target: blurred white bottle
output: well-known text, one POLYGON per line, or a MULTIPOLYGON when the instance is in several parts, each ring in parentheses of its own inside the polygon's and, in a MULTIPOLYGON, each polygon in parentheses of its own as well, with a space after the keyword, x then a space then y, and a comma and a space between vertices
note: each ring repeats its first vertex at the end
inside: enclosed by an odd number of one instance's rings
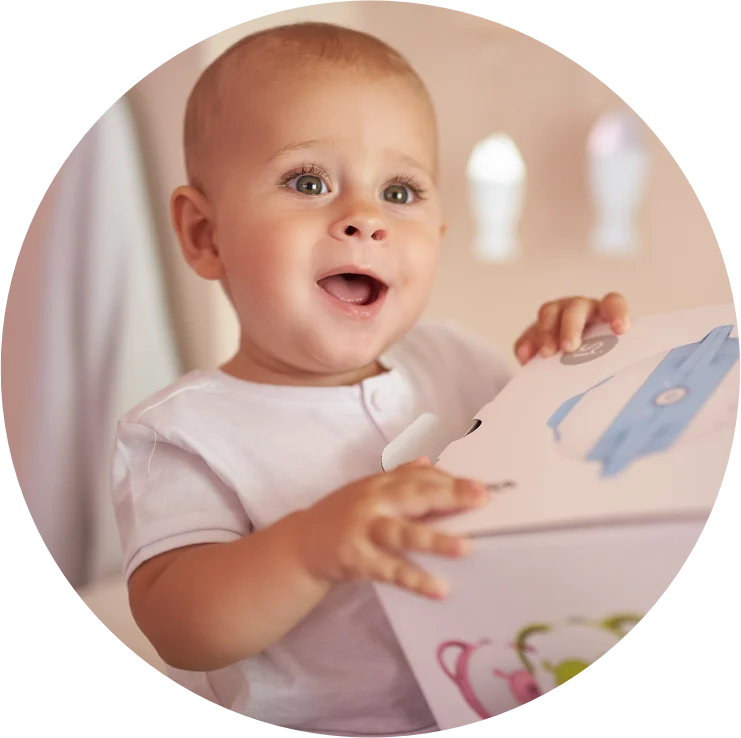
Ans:
POLYGON ((511 138, 504 134, 494 134, 477 143, 470 156, 467 169, 471 206, 476 225, 474 247, 477 257, 483 262, 504 262, 513 259, 518 251, 518 227, 523 205, 525 182, 525 166, 522 156, 511 138))
POLYGON ((638 242, 635 226, 636 214, 644 194, 647 176, 647 159, 640 122, 631 112, 615 111, 603 115, 594 125, 589 136, 588 149, 589 184, 595 209, 596 221, 592 235, 592 249, 599 253, 614 255, 631 255, 638 249, 638 242))

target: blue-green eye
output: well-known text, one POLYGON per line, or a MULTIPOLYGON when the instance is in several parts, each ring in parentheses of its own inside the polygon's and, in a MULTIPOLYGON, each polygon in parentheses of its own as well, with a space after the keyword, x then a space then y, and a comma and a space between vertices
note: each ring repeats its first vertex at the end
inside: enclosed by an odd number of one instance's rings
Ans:
POLYGON ((325 184, 320 177, 313 175, 302 175, 295 179, 295 188, 299 193, 307 195, 317 195, 324 194, 328 191, 325 184))
POLYGON ((395 204, 407 204, 413 201, 415 196, 411 188, 405 185, 395 184, 386 188, 383 193, 383 197, 385 201, 395 204))

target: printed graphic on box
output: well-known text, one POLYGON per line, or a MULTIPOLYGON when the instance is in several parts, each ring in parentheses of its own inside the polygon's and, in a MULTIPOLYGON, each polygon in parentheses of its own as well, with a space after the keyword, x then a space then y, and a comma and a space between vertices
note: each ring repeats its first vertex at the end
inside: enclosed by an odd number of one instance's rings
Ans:
POLYGON ((737 389, 732 381, 725 381, 735 363, 739 361, 739 339, 729 337, 734 326, 718 326, 698 342, 670 350, 653 370, 657 357, 639 362, 563 403, 546 423, 553 431, 554 439, 565 455, 601 463, 601 477, 615 477, 641 457, 667 451, 682 438, 703 435, 735 423, 737 408, 737 389), (632 386, 636 373, 650 372, 648 376, 617 416, 597 438, 590 437, 587 428, 576 419, 580 413, 589 418, 592 428, 600 410, 600 392, 620 393, 622 385, 632 386), (701 426, 688 433, 703 408, 706 408, 701 426))
POLYGON ((444 672, 455 684, 464 700, 480 719, 485 719, 514 708, 536 698, 542 693, 532 672, 525 667, 514 643, 498 643, 488 639, 481 639, 473 643, 460 640, 452 640, 442 643, 437 650, 438 663, 444 672))
POLYGON ((453 639, 442 643, 437 650, 437 660, 444 673, 454 682, 467 704, 482 720, 531 701, 574 677, 602 656, 629 632, 641 618, 637 614, 625 614, 606 618, 598 622, 577 618, 558 624, 531 624, 521 629, 511 643, 497 643, 485 638, 473 643, 453 639))

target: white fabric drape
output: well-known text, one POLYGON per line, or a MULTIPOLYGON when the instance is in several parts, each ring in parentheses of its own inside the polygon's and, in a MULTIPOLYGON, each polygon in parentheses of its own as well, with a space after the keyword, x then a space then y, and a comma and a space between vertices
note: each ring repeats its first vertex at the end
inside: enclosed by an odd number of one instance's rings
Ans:
POLYGON ((51 218, 42 245, 39 324, 28 328, 36 333, 38 363, 27 433, 18 464, 19 481, 34 521, 56 562, 73 586, 79 586, 119 570, 121 554, 110 501, 109 467, 116 418, 137 402, 177 377, 179 368, 159 260, 157 239, 136 132, 125 98, 114 105, 83 138, 60 171, 51 218))

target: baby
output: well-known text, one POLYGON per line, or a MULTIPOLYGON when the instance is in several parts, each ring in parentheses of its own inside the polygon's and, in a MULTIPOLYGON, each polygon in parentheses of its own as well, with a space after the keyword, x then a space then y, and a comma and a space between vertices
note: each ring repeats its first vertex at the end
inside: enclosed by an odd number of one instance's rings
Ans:
MULTIPOLYGON (((510 377, 501 359, 484 345, 448 326, 416 325, 431 293, 444 224, 437 189, 438 166, 435 117, 425 86, 403 58, 376 38, 326 24, 300 24, 257 33, 232 46, 204 72, 189 98, 185 123, 185 154, 189 184, 172 193, 172 217, 186 261, 201 278, 221 281, 238 317, 242 332, 236 354, 218 370, 192 372, 127 414, 119 424, 114 461, 114 497, 134 618, 181 684, 216 703, 262 721, 301 730, 338 735, 399 735, 434 731, 435 722, 376 599, 371 581, 389 582, 430 598, 445 597, 445 584, 404 558, 412 550, 456 558, 466 554, 468 541, 436 532, 426 519, 486 504, 487 492, 479 482, 451 477, 422 458, 383 474, 380 463, 383 448, 424 411, 437 414, 452 440, 465 434, 475 413, 501 390, 510 377)), ((629 328, 625 300, 615 293, 602 300, 571 298, 547 303, 514 348, 520 361, 578 347, 585 326, 598 320, 609 322, 618 333, 629 328)))

